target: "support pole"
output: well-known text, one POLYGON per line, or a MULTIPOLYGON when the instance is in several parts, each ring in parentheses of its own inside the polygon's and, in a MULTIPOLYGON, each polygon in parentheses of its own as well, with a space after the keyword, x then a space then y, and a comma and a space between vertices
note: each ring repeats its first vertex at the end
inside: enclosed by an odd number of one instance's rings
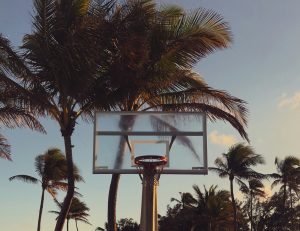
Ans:
POLYGON ((157 174, 157 171, 155 166, 144 166, 144 172, 142 178, 142 203, 141 212, 140 231, 158 231, 157 206, 157 189, 159 181, 159 174, 157 174))

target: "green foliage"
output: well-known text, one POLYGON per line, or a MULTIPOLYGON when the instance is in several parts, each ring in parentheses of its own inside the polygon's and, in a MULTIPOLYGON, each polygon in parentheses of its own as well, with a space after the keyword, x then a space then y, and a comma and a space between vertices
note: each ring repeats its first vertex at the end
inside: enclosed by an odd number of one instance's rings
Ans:
MULTIPOLYGON (((166 215, 159 218, 159 231, 170 230, 180 231, 182 230, 205 231, 231 231, 233 228, 232 221, 233 221, 231 201, 229 192, 225 190, 217 190, 217 186, 210 186, 208 190, 205 186, 202 192, 198 186, 194 185, 193 187, 195 194, 195 196, 189 193, 180 193, 181 199, 176 199, 172 198, 171 201, 178 202, 172 207, 168 206, 166 215)), ((238 214, 241 230, 248 230, 247 222, 245 220, 245 216, 238 205, 238 214)))
MULTIPOLYGON (((194 186, 195 196, 188 192, 180 193, 180 199, 171 198, 171 201, 176 204, 167 206, 167 212, 165 216, 159 216, 159 231, 166 231, 170 230, 179 231, 186 230, 213 231, 233 231, 232 223, 233 217, 230 196, 228 191, 221 190, 217 190, 217 186, 212 186, 208 188, 204 187, 204 191, 200 190, 198 186, 194 186), (218 226, 219 221, 222 225, 218 226)), ((244 191, 245 195, 243 202, 237 202, 237 214, 239 225, 238 231, 248 231, 250 226, 252 231, 292 231, 299 230, 300 226, 300 208, 299 195, 293 192, 291 196, 293 203, 286 207, 284 214, 282 211, 282 203, 284 196, 283 190, 280 189, 268 198, 264 198, 262 182, 252 179, 249 183, 244 191), (252 206, 250 206, 250 200, 252 194, 252 206)))
POLYGON ((267 231, 290 231, 299 230, 300 226, 300 209, 299 198, 293 207, 285 208, 285 211, 282 211, 282 202, 284 198, 284 194, 282 191, 277 192, 270 198, 261 204, 261 215, 257 226, 257 230, 260 231, 266 230, 267 231))
POLYGON ((263 183, 259 180, 254 178, 248 181, 248 185, 243 183, 242 184, 240 188, 240 191, 245 194, 246 201, 245 202, 243 210, 244 209, 245 209, 250 221, 251 230, 256 227, 259 221, 260 215, 260 203, 259 199, 265 197, 266 195, 264 191, 264 187, 263 183))
MULTIPOLYGON (((117 231, 139 231, 139 224, 136 222, 131 218, 122 218, 116 222, 116 225, 117 231)), ((106 230, 108 230, 108 223, 105 224, 106 230)))
MULTIPOLYGON (((281 185, 280 190, 283 192, 282 205, 281 209, 284 211, 287 206, 288 206, 286 203, 288 199, 288 190, 290 195, 291 196, 293 192, 299 195, 300 191, 300 159, 296 157, 292 156, 288 156, 284 159, 280 161, 277 157, 275 160, 275 164, 277 169, 277 173, 270 174, 271 177, 275 179, 272 184, 272 188, 278 185, 281 185)), ((292 200, 290 197, 290 201, 292 202, 292 200)))
POLYGON ((124 218, 120 219, 117 223, 117 230, 120 231, 139 231, 139 226, 137 222, 136 222, 131 218, 124 218))
POLYGON ((171 230, 174 231, 191 230, 191 229, 193 225, 193 221, 196 216, 191 210, 183 208, 181 204, 177 203, 172 207, 168 204, 166 215, 164 216, 159 216, 158 225, 159 223, 159 230, 162 231, 167 231, 171 230))

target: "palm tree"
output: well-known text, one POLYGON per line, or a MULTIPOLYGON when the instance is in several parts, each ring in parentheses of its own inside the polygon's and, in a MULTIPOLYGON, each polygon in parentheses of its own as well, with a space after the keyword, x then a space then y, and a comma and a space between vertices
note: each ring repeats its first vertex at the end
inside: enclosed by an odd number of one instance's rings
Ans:
MULTIPOLYGON (((275 179, 271 186, 272 188, 278 185, 279 184, 281 184, 281 190, 283 190, 283 197, 281 209, 283 214, 285 210, 287 198, 287 191, 289 188, 290 194, 290 196, 292 191, 296 192, 297 194, 300 190, 299 182, 300 174, 300 159, 296 157, 292 156, 288 156, 283 159, 284 160, 279 160, 277 157, 275 160, 275 164, 277 169, 277 173, 270 174, 271 177, 275 179)), ((290 197, 291 201, 292 203, 292 197, 291 199, 290 197)))
POLYGON ((234 230, 237 231, 238 227, 237 218, 237 213, 236 204, 234 196, 233 186, 233 182, 234 178, 239 184, 245 184, 241 181, 244 179, 246 180, 253 179, 261 179, 265 177, 264 175, 254 171, 251 167, 264 163, 264 160, 262 156, 258 154, 256 154, 252 147, 239 143, 230 147, 227 153, 223 153, 221 158, 216 158, 215 163, 216 167, 210 167, 209 170, 216 172, 222 178, 228 177, 230 182, 230 188, 234 219, 234 230))
MULTIPOLYGON (((42 194, 41 198, 40 205, 38 220, 37 231, 41 231, 41 221, 43 209, 44 199, 44 194, 46 190, 56 201, 55 197, 58 189, 66 191, 68 186, 66 182, 62 182, 67 179, 67 164, 66 159, 62 152, 58 149, 54 148, 48 150, 42 155, 38 155, 35 159, 35 168, 36 172, 40 178, 40 179, 27 175, 16 175, 9 178, 10 181, 15 180, 20 180, 29 183, 37 184, 40 183, 42 188, 42 194)), ((76 181, 83 181, 83 178, 79 174, 79 172, 76 166, 74 166, 74 174, 76 181)))
MULTIPOLYGON (((198 111, 205 112, 211 120, 221 119, 228 122, 239 131, 243 138, 248 139, 245 129, 247 111, 243 101, 230 95, 226 92, 213 89, 208 86, 200 76, 191 70, 196 63, 207 55, 218 49, 226 48, 232 39, 229 28, 220 15, 208 10, 200 9, 191 14, 185 13, 180 7, 170 6, 157 10, 154 1, 129 1, 125 5, 117 7, 113 17, 113 22, 118 29, 115 40, 115 45, 112 60, 109 66, 108 73, 112 87, 118 93, 119 99, 114 110, 129 111, 160 110, 169 111, 198 111)), ((108 203, 108 231, 116 230, 116 201, 120 174, 113 174, 110 187, 108 203)), ((122 156, 125 144, 120 141, 118 156, 122 156)), ((128 126, 132 126, 135 121, 126 121, 128 126)))
POLYGON ((262 182, 260 180, 256 179, 252 179, 248 181, 248 185, 244 184, 241 185, 240 191, 246 194, 249 198, 250 216, 249 214, 250 220, 250 230, 252 231, 253 229, 254 222, 253 219, 253 199, 257 198, 258 197, 265 197, 264 186, 262 182))
MULTIPOLYGON (((74 220, 75 222, 77 231, 79 231, 77 222, 80 221, 85 223, 91 225, 88 220, 87 218, 89 215, 88 213, 90 209, 89 209, 85 203, 81 201, 76 197, 74 197, 71 204, 70 209, 67 216, 67 231, 69 230, 69 222, 70 220, 74 220)), ((49 211, 52 213, 60 215, 58 214, 61 212, 55 211, 49 211)), ((56 202, 57 205, 61 210, 62 206, 60 203, 56 202)))
POLYGON ((109 36, 109 28, 105 29, 105 18, 114 1, 100 1, 78 0, 63 1, 51 0, 34 0, 33 32, 24 36, 23 43, 20 51, 16 52, 11 46, 8 40, 1 36, 0 38, 1 58, 3 53, 6 60, 0 59, 0 78, 1 86, 5 86, 11 91, 19 93, 12 99, 14 103, 19 103, 33 112, 42 116, 49 116, 58 123, 64 140, 67 165, 68 189, 55 230, 61 231, 63 227, 74 193, 75 183, 72 149, 72 135, 78 118, 82 116, 86 119, 90 119, 97 104, 99 110, 108 110, 111 106, 108 90, 104 80, 100 81, 98 77, 104 77, 101 73, 105 68, 108 58, 102 56, 107 53, 108 47, 112 42, 109 36))
POLYGON ((219 230, 221 227, 226 228, 224 227, 231 228, 232 213, 231 209, 232 209, 230 201, 230 193, 225 190, 217 190, 217 186, 211 185, 208 190, 204 186, 204 191, 203 193, 197 185, 193 185, 193 188, 196 194, 196 196, 193 201, 189 203, 191 209, 197 214, 198 218, 192 229, 197 231, 197 227, 202 227, 201 230, 204 229, 209 231, 214 230, 219 230))

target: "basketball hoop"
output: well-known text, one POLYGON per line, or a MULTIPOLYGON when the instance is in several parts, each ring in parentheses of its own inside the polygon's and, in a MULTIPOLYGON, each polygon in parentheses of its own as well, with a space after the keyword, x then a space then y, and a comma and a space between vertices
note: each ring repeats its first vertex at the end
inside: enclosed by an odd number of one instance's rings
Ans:
POLYGON ((165 165, 167 162, 167 158, 166 156, 154 155, 144 155, 142 156, 137 156, 135 159, 135 164, 139 166, 150 166, 157 167, 155 166, 165 165))
POLYGON ((163 170, 163 168, 167 163, 167 158, 166 156, 154 155, 145 155, 141 156, 137 156, 134 160, 134 162, 139 170, 139 173, 141 180, 142 178, 143 173, 148 175, 149 174, 156 174, 158 175, 157 180, 158 180, 160 175, 163 170))

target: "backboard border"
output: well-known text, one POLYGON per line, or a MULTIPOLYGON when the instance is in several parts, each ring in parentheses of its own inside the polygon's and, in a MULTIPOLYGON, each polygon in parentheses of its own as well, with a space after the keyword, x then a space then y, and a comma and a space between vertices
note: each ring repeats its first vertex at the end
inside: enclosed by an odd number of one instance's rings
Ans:
MULTIPOLYGON (((97 149, 96 140, 96 136, 101 135, 161 135, 163 134, 168 136, 168 132, 120 132, 100 131, 102 132, 97 131, 97 114, 101 113, 102 114, 117 114, 122 115, 126 114, 130 115, 149 114, 172 114, 176 113, 183 114, 200 114, 202 117, 202 124, 203 132, 177 132, 176 135, 202 136, 203 144, 203 167, 197 167, 193 169, 164 169, 161 174, 175 174, 186 175, 184 174, 193 175, 207 175, 208 173, 207 143, 207 118, 205 112, 176 112, 154 111, 133 111, 135 112, 129 111, 94 111, 94 126, 93 133, 94 131, 93 144, 93 174, 139 174, 141 170, 135 169, 108 169, 104 167, 106 166, 100 167, 96 167, 96 163, 98 156, 96 153, 97 149)), ((175 134, 174 133, 170 133, 169 135, 175 134)))

